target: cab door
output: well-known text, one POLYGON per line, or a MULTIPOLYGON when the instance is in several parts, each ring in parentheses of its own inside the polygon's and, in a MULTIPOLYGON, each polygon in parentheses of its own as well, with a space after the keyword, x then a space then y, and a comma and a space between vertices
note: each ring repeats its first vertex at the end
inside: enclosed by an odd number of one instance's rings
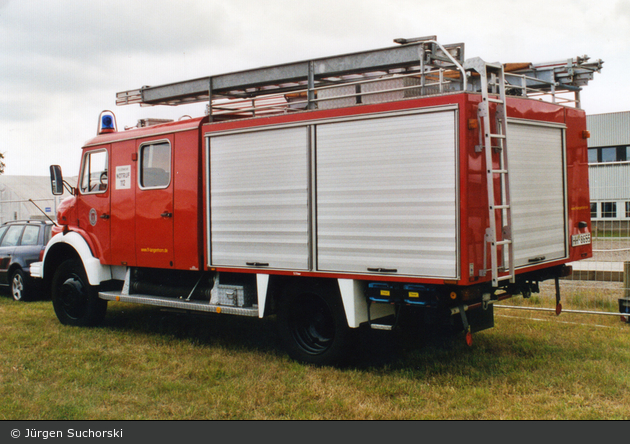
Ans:
POLYGON ((155 268, 174 268, 174 226, 173 183, 173 140, 172 135, 158 140, 148 140, 139 142, 138 151, 137 174, 138 178, 136 196, 136 250, 137 266, 155 268))
POLYGON ((87 233, 95 250, 93 254, 100 259, 101 263, 110 264, 111 256, 110 243, 110 216, 109 155, 110 145, 86 149, 83 155, 78 185, 79 195, 77 199, 78 221, 79 227, 87 233))

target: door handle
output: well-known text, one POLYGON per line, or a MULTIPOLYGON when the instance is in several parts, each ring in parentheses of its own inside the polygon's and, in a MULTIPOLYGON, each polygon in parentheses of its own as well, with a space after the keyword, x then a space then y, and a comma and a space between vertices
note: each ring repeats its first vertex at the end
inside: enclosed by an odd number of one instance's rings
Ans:
POLYGON ((101 219, 105 219, 105 220, 110 218, 110 215, 106 214, 102 214, 100 217, 101 219))
POLYGON ((173 216, 173 213, 169 212, 165 212, 161 214, 161 217, 169 218, 173 216))

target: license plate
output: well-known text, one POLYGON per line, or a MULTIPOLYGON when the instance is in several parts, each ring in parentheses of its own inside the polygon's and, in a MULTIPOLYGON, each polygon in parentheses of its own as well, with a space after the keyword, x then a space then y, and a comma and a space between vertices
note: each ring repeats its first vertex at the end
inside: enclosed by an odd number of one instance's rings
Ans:
POLYGON ((591 244, 591 234, 589 233, 586 233, 582 234, 572 235, 572 247, 591 244))

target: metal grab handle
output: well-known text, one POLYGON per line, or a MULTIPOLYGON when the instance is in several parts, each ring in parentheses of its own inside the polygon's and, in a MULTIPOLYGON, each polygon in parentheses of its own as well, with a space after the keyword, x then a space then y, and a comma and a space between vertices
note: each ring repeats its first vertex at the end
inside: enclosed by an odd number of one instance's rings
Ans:
POLYGON ((250 266, 263 267, 268 267, 269 265, 269 263, 253 262, 246 262, 246 265, 250 266))
POLYGON ((381 268, 368 268, 366 269, 370 272, 389 273, 397 273, 398 271, 397 269, 381 268))
POLYGON ((531 263, 539 262, 544 260, 547 258, 544 256, 539 256, 537 257, 536 257, 528 259, 528 262, 531 263))
POLYGON ((169 218, 173 216, 173 213, 167 212, 165 212, 161 214, 161 217, 165 217, 169 218))

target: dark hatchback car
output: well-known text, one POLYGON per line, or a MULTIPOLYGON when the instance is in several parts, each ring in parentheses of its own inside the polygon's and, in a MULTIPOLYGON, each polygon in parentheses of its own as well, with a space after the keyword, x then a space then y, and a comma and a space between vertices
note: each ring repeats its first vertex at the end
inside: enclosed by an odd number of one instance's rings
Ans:
POLYGON ((11 294, 16 301, 26 301, 34 298, 38 290, 35 281, 30 276, 30 265, 34 262, 41 261, 46 245, 51 238, 52 222, 34 220, 6 222, 0 226, 0 286, 9 287, 11 294))

